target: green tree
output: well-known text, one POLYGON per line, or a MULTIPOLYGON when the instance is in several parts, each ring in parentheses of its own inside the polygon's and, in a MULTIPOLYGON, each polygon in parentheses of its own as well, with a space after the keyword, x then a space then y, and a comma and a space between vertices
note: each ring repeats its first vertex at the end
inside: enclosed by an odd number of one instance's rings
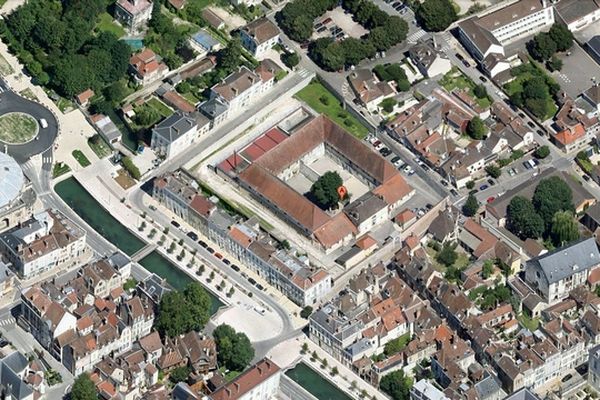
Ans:
POLYGON ((391 397, 394 400, 408 400, 410 397, 410 389, 412 386, 412 380, 404 374, 403 370, 399 370, 390 373, 382 377, 380 384, 381 390, 391 397))
POLYGON ((462 211, 465 216, 470 217, 474 216, 479 208, 479 203, 477 199, 473 194, 469 194, 469 195, 466 200, 462 207, 462 211))
POLYGON ((453 243, 445 243, 440 251, 437 255, 436 260, 445 266, 448 267, 452 266, 457 260, 458 256, 455 250, 457 245, 453 243))
POLYGON ((572 32, 564 25, 560 23, 555 23, 550 29, 548 33, 550 37, 554 42, 556 46, 557 51, 562 52, 567 50, 571 48, 574 42, 574 38, 572 32))
POLYGON ((343 181, 337 172, 333 171, 328 171, 317 180, 312 186, 310 190, 311 194, 319 206, 325 209, 329 209, 337 205, 339 200, 338 188, 343 185, 343 181))
POLYGON ((128 93, 128 89, 125 84, 121 81, 117 81, 106 87, 103 91, 104 96, 106 100, 110 101, 113 106, 117 106, 126 97, 128 93))
POLYGON ((494 268, 494 264, 492 260, 486 260, 483 265, 482 268, 482 275, 483 279, 487 279, 492 275, 494 268))
POLYGON ((136 124, 146 127, 152 125, 158 121, 161 117, 160 112, 153 107, 147 106, 142 106, 136 108, 135 113, 134 120, 136 124))
POLYGON ((71 390, 70 397, 71 400, 98 400, 98 394, 95 385, 91 379, 88 373, 83 373, 77 377, 74 382, 71 390))
POLYGON ((389 113, 393 112, 396 103, 395 99, 391 98, 387 98, 382 101, 381 102, 379 105, 385 112, 389 113))
POLYGON ((557 45, 548 33, 542 32, 534 37, 528 44, 528 48, 530 53, 532 57, 539 61, 544 61, 549 59, 557 50, 557 45))
POLYGON ((190 369, 186 366, 182 366, 176 368, 171 371, 169 375, 169 379, 172 383, 176 384, 180 382, 185 381, 187 380, 190 373, 190 369))
POLYGON ((203 329, 210 316, 209 312, 210 308, 210 299, 204 289, 196 282, 192 282, 186 286, 183 292, 175 291, 169 292, 163 296, 159 305, 159 310, 155 325, 157 329, 162 335, 166 335, 172 337, 194 330, 199 331, 203 329))
POLYGON ((474 94, 477 98, 487 98, 488 96, 487 90, 483 84, 479 84, 475 86, 473 90, 474 94))
POLYGON ((121 162, 124 168, 134 179, 138 180, 141 178, 141 174, 138 167, 134 164, 132 159, 128 156, 126 156, 122 158, 121 162))
POLYGON ((254 350, 247 336, 241 332, 236 332, 230 325, 222 324, 217 327, 213 332, 213 336, 217 345, 218 357, 219 363, 229 369, 235 371, 241 371, 247 367, 254 356, 254 350))
POLYGON ((550 228, 554 214, 560 211, 573 211, 574 207, 572 201, 572 192, 570 188, 564 180, 557 176, 553 176, 548 178, 541 180, 535 190, 532 200, 533 205, 538 213, 542 218, 545 224, 546 229, 550 228))
POLYGON ((507 208, 507 229, 522 239, 531 238, 535 239, 541 236, 544 231, 544 222, 541 216, 536 211, 532 203, 527 198, 520 196, 514 196, 511 200, 507 208))
POLYGON ((548 69, 551 71, 559 71, 563 68, 563 63, 561 59, 560 59, 555 55, 553 55, 547 63, 548 69))
POLYGON ((450 0, 426 0, 417 6, 416 15, 417 20, 422 27, 427 31, 434 32, 442 31, 448 28, 457 18, 457 14, 450 0))
POLYGON ((286 53, 288 52, 281 54, 281 59, 284 64, 289 68, 292 69, 298 65, 300 61, 300 58, 296 52, 286 53))
POLYGON ((534 156, 539 159, 543 159, 549 156, 550 155, 550 151, 548 146, 544 145, 537 148, 534 153, 534 156))
POLYGON ((499 178, 501 175, 502 171, 498 166, 494 165, 489 165, 485 167, 485 169, 486 173, 491 177, 495 179, 499 178))
POLYGON ((309 318, 313 311, 313 308, 310 306, 306 306, 301 310, 300 315, 300 317, 305 319, 309 318))
POLYGON ((466 130, 468 135, 473 139, 478 140, 482 140, 487 132, 487 128, 481 119, 477 115, 468 122, 466 130))
POLYGON ((241 61, 240 58, 242 54, 242 49, 241 42, 238 36, 229 42, 227 46, 218 52, 217 57, 217 62, 218 66, 226 71, 231 72, 239 66, 241 61))
POLYGON ((553 217, 550 236, 554 245, 558 247, 562 246, 579 238, 579 233, 578 224, 571 211, 557 211, 553 217))

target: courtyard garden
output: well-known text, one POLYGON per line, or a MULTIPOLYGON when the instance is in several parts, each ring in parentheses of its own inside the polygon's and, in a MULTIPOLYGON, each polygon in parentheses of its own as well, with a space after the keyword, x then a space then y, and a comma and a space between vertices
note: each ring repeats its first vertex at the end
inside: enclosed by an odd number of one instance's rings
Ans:
POLYGON ((294 95, 299 99, 303 101, 316 111, 324 114, 343 127, 357 138, 362 139, 368 135, 368 129, 355 117, 351 115, 348 111, 344 109, 340 101, 324 86, 320 82, 313 80, 310 84, 298 92, 294 95))
POLYGON ((38 132, 39 127, 37 121, 32 117, 23 113, 18 113, 10 113, 0 116, 0 141, 1 141, 7 144, 21 144, 26 143, 34 139, 38 132))
POLYGON ((523 107, 537 117, 541 122, 553 117, 557 110, 557 106, 554 99, 560 89, 560 85, 555 82, 538 64, 532 60, 511 70, 511 75, 516 78, 505 85, 504 88, 513 104, 518 107, 523 107))
POLYGON ((480 107, 485 108, 490 108, 491 102, 483 86, 476 85, 473 81, 460 72, 456 67, 453 67, 449 72, 445 74, 439 82, 449 93, 456 89, 466 90, 470 96, 472 96, 480 107))

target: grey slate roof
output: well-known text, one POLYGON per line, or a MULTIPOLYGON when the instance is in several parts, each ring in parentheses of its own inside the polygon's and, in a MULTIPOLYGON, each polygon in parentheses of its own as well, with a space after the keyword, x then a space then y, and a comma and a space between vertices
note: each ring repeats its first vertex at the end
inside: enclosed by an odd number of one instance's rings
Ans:
POLYGON ((177 112, 162 121, 153 128, 153 133, 163 137, 171 142, 174 141, 188 132, 196 125, 195 119, 181 112, 177 112))
POLYGON ((14 352, 0 360, 0 386, 6 388, 10 388, 11 392, 7 397, 16 399, 18 400, 27 398, 31 396, 34 390, 22 380, 18 374, 22 373, 28 365, 27 359, 20 352, 14 352))
POLYGON ((479 400, 485 400, 491 398, 498 398, 499 391, 503 398, 506 394, 502 389, 498 381, 492 376, 488 374, 488 376, 476 384, 475 388, 477 392, 479 400))
POLYGON ((557 249, 538 257, 530 259, 527 263, 527 267, 531 266, 538 266, 543 273, 550 284, 557 282, 571 275, 576 271, 586 270, 596 265, 600 264, 600 253, 594 237, 583 239, 557 249))
POLYGON ((222 114, 227 112, 228 106, 222 102, 219 98, 214 98, 202 103, 199 107, 200 111, 210 119, 215 119, 222 114))
POLYGON ((505 398, 504 400, 540 400, 540 398, 530 390, 528 388, 524 388, 520 390, 505 398))

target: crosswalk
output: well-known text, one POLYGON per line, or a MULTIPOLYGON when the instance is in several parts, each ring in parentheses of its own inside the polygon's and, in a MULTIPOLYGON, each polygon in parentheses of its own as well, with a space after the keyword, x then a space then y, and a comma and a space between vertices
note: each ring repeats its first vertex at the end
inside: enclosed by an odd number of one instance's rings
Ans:
POLYGON ((310 75, 311 73, 311 72, 303 68, 298 70, 297 69, 297 74, 301 76, 302 77, 306 77, 310 75))
POLYGON ((424 31, 425 30, 420 29, 408 36, 407 41, 411 43, 417 43, 419 39, 423 37, 428 34, 424 31))
POLYGON ((8 318, 0 320, 0 326, 10 326, 15 324, 16 323, 16 319, 13 317, 8 317, 8 318))

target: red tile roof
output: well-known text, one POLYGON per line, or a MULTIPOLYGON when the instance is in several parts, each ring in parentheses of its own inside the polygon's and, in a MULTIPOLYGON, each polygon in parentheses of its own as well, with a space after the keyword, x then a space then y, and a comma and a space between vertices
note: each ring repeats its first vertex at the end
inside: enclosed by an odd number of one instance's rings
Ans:
POLYGON ((216 207, 212 202, 205 197, 201 195, 195 195, 191 202, 189 206, 194 210, 204 217, 208 217, 213 209, 216 207))
POLYGON ((573 143, 585 136, 585 129, 582 123, 578 123, 572 128, 568 128, 563 130, 559 132, 554 136, 554 140, 565 146, 573 143))
POLYGON ((216 390, 215 392, 210 395, 210 399, 215 400, 236 400, 240 398, 257 386, 273 376, 280 371, 279 366, 272 361, 267 359, 264 359, 259 362, 230 382, 216 390))

